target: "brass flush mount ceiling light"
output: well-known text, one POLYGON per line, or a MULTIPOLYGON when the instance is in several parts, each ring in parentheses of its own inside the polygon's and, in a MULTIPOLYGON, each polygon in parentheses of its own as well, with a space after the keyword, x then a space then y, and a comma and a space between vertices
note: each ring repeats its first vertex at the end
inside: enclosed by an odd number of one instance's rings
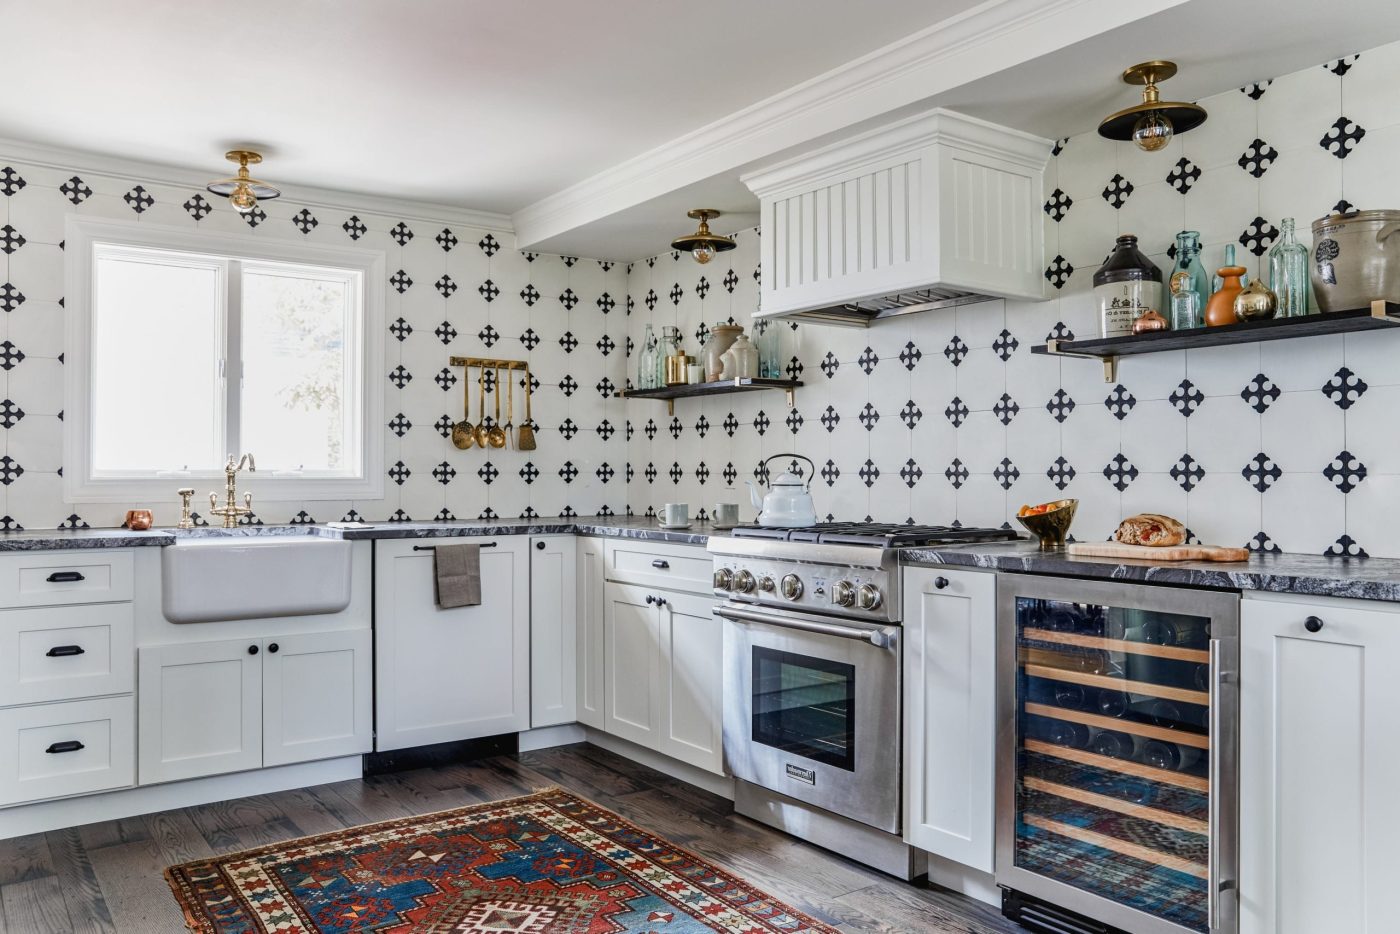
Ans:
POLYGON ((1143 103, 1117 112, 1102 120, 1098 130, 1099 134, 1108 139, 1133 142, 1143 151, 1158 151, 1167 145, 1175 133, 1184 133, 1202 124, 1207 118, 1206 110, 1193 103, 1160 101, 1157 84, 1174 76, 1178 67, 1170 61, 1152 61, 1133 66, 1124 71, 1121 79, 1128 84, 1143 86, 1143 103))
POLYGON ((261 163, 263 157, 258 152, 247 150, 232 150, 225 154, 226 159, 239 165, 237 176, 211 182, 207 187, 208 191, 216 195, 227 196, 232 206, 241 214, 249 213, 256 207, 258 200, 270 200, 280 197, 280 191, 264 182, 251 178, 248 171, 248 165, 261 163))
POLYGON ((703 264, 710 262, 717 253, 734 249, 737 245, 732 239, 711 233, 708 226, 708 220, 720 216, 722 212, 712 209, 696 209, 688 212, 687 216, 700 222, 695 233, 675 239, 671 245, 672 249, 691 252, 697 262, 703 264))

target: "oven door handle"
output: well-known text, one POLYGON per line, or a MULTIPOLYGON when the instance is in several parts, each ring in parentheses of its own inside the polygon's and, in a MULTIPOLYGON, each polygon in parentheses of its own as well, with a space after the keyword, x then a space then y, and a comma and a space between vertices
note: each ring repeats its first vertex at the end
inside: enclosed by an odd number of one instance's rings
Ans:
POLYGON ((755 623, 867 642, 878 648, 889 648, 893 641, 891 635, 885 631, 876 629, 865 629, 829 623, 804 620, 737 609, 726 606, 716 606, 713 613, 734 622, 755 623))

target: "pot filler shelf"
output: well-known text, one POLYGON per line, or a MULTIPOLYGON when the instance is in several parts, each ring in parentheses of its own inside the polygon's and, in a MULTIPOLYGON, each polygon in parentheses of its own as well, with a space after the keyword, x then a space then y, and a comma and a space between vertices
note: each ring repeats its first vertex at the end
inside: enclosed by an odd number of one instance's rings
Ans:
POLYGON ((804 384, 800 381, 752 377, 742 377, 696 384, 686 384, 639 390, 628 390, 615 393, 616 398, 667 400, 669 416, 674 414, 674 399, 681 398, 765 390, 783 390, 788 408, 794 407, 794 390, 804 384))
POLYGON ((1140 335, 1080 340, 1051 340, 1032 348, 1032 353, 1103 360, 1105 382, 1116 382, 1118 358, 1125 356, 1152 353, 1382 329, 1400 325, 1400 304, 1378 300, 1364 308, 1296 317, 1244 322, 1223 326, 1152 332, 1140 335))

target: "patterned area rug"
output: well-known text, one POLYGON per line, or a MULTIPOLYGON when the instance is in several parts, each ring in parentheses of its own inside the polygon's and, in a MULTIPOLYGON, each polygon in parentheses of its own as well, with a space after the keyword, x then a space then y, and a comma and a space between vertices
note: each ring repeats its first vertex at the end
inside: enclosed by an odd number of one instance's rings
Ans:
POLYGON ((377 823, 171 867, 165 873, 191 930, 200 934, 347 934, 353 932, 472 934, 684 934, 713 931, 753 934, 808 932, 834 933, 834 929, 810 918, 704 860, 585 800, 555 789, 522 797, 434 814, 377 823))

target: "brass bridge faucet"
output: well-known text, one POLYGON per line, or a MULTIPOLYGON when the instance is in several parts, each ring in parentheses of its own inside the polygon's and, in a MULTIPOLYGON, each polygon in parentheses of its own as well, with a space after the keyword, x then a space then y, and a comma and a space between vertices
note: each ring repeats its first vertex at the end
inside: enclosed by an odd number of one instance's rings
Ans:
POLYGON ((253 455, 246 453, 236 463, 233 454, 229 455, 225 468, 226 478, 226 501, 223 507, 218 506, 218 493, 210 492, 211 514, 223 517, 223 528, 230 529, 237 527, 239 517, 251 513, 252 493, 244 493, 244 506, 237 505, 236 473, 245 468, 250 471, 256 471, 253 455))

